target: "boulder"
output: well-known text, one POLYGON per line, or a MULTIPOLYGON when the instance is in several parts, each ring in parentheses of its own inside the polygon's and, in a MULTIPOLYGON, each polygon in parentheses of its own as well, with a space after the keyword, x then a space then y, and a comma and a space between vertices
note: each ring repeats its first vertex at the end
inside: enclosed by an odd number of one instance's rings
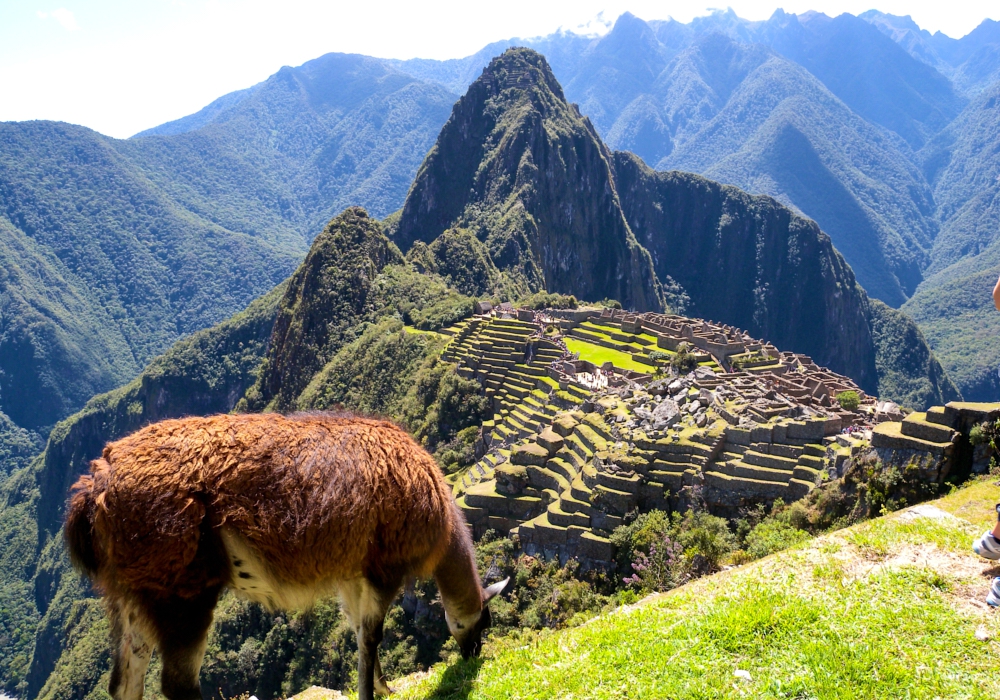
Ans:
POLYGON ((559 414, 554 418, 552 426, 553 431, 564 437, 570 435, 578 424, 578 422, 571 414, 563 413, 564 414, 559 414))
POLYGON ((528 483, 528 476, 527 469, 523 466, 506 463, 497 467, 495 471, 496 486, 496 490, 501 493, 512 495, 521 495, 528 483))
POLYGON ((530 443, 522 445, 518 445, 514 447, 511 453, 511 462, 515 465, 521 465, 544 466, 548 459, 550 454, 547 449, 536 443, 530 443))
POLYGON ((550 456, 559 451, 562 447, 564 443, 564 439, 551 427, 547 427, 537 436, 537 441, 538 445, 545 449, 550 456))

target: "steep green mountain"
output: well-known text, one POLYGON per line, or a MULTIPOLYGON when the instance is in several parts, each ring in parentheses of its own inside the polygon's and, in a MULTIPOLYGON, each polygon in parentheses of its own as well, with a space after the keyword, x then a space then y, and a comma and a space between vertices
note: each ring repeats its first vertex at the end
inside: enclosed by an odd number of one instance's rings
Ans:
POLYGON ((288 276, 304 253, 314 232, 347 203, 362 203, 382 215, 399 207, 414 173, 446 117, 455 96, 443 88, 416 80, 375 59, 332 53, 295 69, 286 67, 261 84, 220 99, 197 114, 126 140, 113 140, 81 127, 48 122, 0 123, 0 395, 0 410, 22 428, 43 433, 95 394, 129 382, 144 365, 180 337, 221 321, 288 276))
POLYGON ((872 334, 876 349, 875 363, 878 376, 878 396, 890 397, 901 405, 912 407, 923 407, 942 404, 962 399, 962 395, 929 346, 916 322, 905 314, 877 300, 871 300, 870 311, 872 334))
POLYGON ((417 242, 432 243, 445 229, 462 228, 471 231, 477 240, 501 275, 498 290, 513 298, 546 289, 590 299, 614 298, 631 308, 648 311, 663 308, 663 298, 647 252, 637 244, 618 206, 608 152, 587 119, 564 99, 562 91, 543 56, 527 49, 511 49, 490 64, 454 108, 435 145, 420 168, 391 236, 404 251, 417 242))
POLYGON ((328 54, 294 68, 286 66, 261 84, 221 98, 195 115, 148 130, 124 142, 172 195, 194 210, 226 218, 224 225, 255 226, 272 230, 288 229, 303 251, 311 236, 336 214, 351 204, 362 204, 381 217, 398 208, 419 165, 448 114, 456 95, 435 84, 429 84, 396 70, 380 59, 350 54, 328 54))
POLYGON ((932 252, 933 261, 924 280, 913 297, 903 307, 920 325, 935 351, 966 397, 971 400, 991 400, 1000 394, 1000 379, 996 373, 1000 363, 1000 352, 995 341, 1000 323, 990 292, 1000 274, 1000 163, 996 155, 1000 150, 1000 81, 978 95, 940 138, 941 147, 933 153, 939 169, 935 190, 942 226, 932 252))
POLYGON ((295 264, 296 252, 242 232, 229 230, 178 205, 149 179, 143 169, 117 151, 115 142, 81 127, 45 122, 0 125, 0 248, 4 257, 2 334, 0 342, 0 408, 22 427, 43 431, 85 402, 90 395, 126 382, 136 371, 176 338, 223 319, 284 278, 295 264))
MULTIPOLYGON (((625 12, 606 36, 586 41, 566 33, 496 44, 529 46, 545 54, 570 101, 577 103, 612 149, 633 151, 655 169, 686 169, 757 193, 770 194, 816 220, 842 251, 868 293, 898 307, 918 286, 937 227, 931 191, 910 146, 919 147, 956 115, 962 104, 945 78, 912 57, 868 23, 848 15, 832 19, 815 13, 799 16, 778 12, 766 22, 746 22, 729 10, 683 24, 671 20, 646 22, 625 12)), ((480 52, 465 59, 438 63, 417 60, 397 62, 401 69, 452 85, 472 76, 475 65, 484 65, 489 55, 480 52)))

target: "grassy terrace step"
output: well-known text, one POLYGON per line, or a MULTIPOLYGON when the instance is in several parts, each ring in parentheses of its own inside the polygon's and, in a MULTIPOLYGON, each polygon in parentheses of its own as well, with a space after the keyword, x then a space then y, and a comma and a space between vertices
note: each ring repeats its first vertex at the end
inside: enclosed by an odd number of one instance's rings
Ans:
POLYGON ((547 506, 548 521, 554 525, 566 527, 577 526, 586 528, 590 528, 590 519, 589 515, 583 513, 563 510, 561 501, 554 501, 547 506))
POLYGON ((825 466, 825 460, 822 458, 810 455, 802 455, 798 461, 798 465, 805 466, 817 471, 822 470, 825 466))
POLYGON ((570 463, 558 455, 549 459, 546 465, 547 468, 563 476, 570 482, 578 476, 578 470, 570 463))
POLYGON ((946 416, 945 406, 935 406, 928 409, 925 415, 925 420, 929 422, 944 426, 951 427, 950 421, 946 416))
POLYGON ((725 474, 714 470, 706 470, 704 474, 704 483, 706 487, 712 487, 731 492, 741 492, 744 497, 773 498, 787 496, 788 488, 786 483, 762 480, 725 474))
POLYGON ((593 493, 592 489, 588 487, 582 479, 582 477, 579 473, 571 482, 571 486, 570 493, 573 499, 589 504, 593 493))
POLYGON ((624 515, 634 508, 638 497, 634 494, 609 487, 599 483, 594 489, 593 501, 595 502, 599 499, 601 503, 606 505, 610 512, 619 515, 624 515))
POLYGON ((815 484, 821 473, 821 470, 799 464, 793 472, 792 476, 792 480, 800 480, 811 484, 815 484))
POLYGON ((519 532, 522 542, 529 542, 540 546, 558 544, 565 544, 567 540, 567 528, 550 522, 547 511, 520 526, 519 532))
POLYGON ((582 387, 572 383, 567 384, 567 391, 572 394, 584 399, 590 395, 590 391, 582 387))
POLYGON ((588 446, 583 443, 578 434, 579 426, 577 430, 572 434, 565 438, 565 444, 577 457, 580 465, 590 462, 593 456, 593 452, 588 446))
POLYGON ((649 481, 664 485, 675 491, 680 489, 683 485, 684 471, 665 471, 653 469, 648 472, 649 481))
POLYGON ((637 494, 641 486, 639 475, 633 475, 628 477, 598 470, 597 477, 598 484, 615 490, 633 494, 637 494))
POLYGON ((806 445, 803 449, 804 454, 819 457, 824 457, 826 453, 826 448, 821 444, 811 443, 806 445))
POLYGON ((592 453, 605 449, 607 443, 606 439, 597 434, 593 428, 587 423, 581 423, 575 428, 574 433, 587 448, 592 453))
POLYGON ((956 433, 950 427, 926 421, 926 413, 915 412, 905 417, 901 425, 901 431, 903 435, 933 442, 942 443, 950 442, 956 433))
POLYGON ((748 464, 755 465, 772 469, 784 470, 790 472, 796 467, 796 460, 778 456, 765 454, 753 451, 748 451, 743 457, 743 461, 748 464))
POLYGON ((938 455, 949 454, 953 449, 953 443, 949 442, 940 443, 923 440, 915 437, 904 435, 901 431, 901 423, 895 422, 885 422, 874 426, 871 443, 873 447, 878 448, 882 447, 893 449, 910 449, 926 451, 938 455))
POLYGON ((771 468, 750 464, 740 461, 732 461, 715 465, 715 470, 725 475, 764 481, 786 484, 793 475, 793 471, 771 468))
POLYGON ((528 483, 533 486, 540 489, 551 489, 558 493, 569 490, 571 483, 566 477, 554 471, 544 467, 532 466, 527 467, 528 477, 528 483))
POLYGON ((501 389, 510 395, 519 398, 517 399, 522 399, 530 393, 530 389, 515 385, 508 382, 506 382, 502 385, 501 389))

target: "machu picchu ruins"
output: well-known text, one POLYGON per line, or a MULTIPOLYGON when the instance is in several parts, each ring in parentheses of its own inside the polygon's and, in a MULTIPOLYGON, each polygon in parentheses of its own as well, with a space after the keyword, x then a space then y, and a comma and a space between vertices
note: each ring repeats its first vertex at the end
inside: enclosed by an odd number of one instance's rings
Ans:
POLYGON ((825 480, 841 477, 849 460, 872 451, 888 463, 917 464, 922 478, 938 483, 957 471, 983 471, 986 466, 967 441, 972 424, 1000 412, 998 405, 952 404, 917 414, 868 395, 849 378, 814 363, 810 357, 779 349, 732 326, 680 316, 596 308, 529 310, 482 302, 473 317, 441 331, 452 338, 441 355, 461 376, 477 380, 492 403, 493 418, 483 423, 475 465, 454 475, 453 490, 477 536, 489 530, 515 537, 525 552, 565 560, 575 557, 586 566, 605 566, 615 559, 610 534, 632 514, 651 509, 684 510, 696 501, 714 512, 733 517, 753 504, 796 501, 825 480), (838 400, 847 394, 857 403, 838 400))

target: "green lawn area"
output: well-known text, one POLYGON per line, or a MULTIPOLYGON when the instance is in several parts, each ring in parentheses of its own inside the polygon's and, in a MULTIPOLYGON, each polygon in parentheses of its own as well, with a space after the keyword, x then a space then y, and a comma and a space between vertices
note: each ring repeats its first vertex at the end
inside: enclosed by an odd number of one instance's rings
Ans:
POLYGON ((652 367, 635 361, 629 354, 616 350, 592 344, 578 338, 566 337, 565 341, 569 351, 574 353, 579 352, 580 359, 588 361, 600 366, 609 361, 617 368, 648 373, 652 371, 652 367))
POLYGON ((575 698, 997 698, 1000 693, 1000 615, 981 604, 996 566, 971 554, 970 542, 992 518, 992 505, 1000 499, 1000 487, 984 479, 929 505, 970 519, 918 517, 897 513, 808 541, 792 549, 695 582, 572 629, 490 640, 483 659, 436 665, 429 673, 399 680, 399 698, 486 699, 575 698), (977 641, 976 629, 988 634, 988 641, 977 641))
POLYGON ((440 333, 436 331, 422 330, 411 326, 404 326, 405 332, 413 334, 424 335, 428 335, 436 337, 451 337, 446 334, 440 333))

